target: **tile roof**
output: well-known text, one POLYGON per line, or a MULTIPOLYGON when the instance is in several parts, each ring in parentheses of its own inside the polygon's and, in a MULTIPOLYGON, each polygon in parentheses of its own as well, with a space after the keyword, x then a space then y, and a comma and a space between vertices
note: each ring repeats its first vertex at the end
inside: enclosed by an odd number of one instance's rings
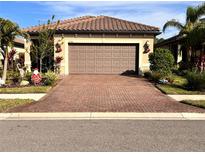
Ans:
MULTIPOLYGON (((125 32, 132 32, 137 33, 142 32, 155 33, 159 33, 159 29, 160 28, 147 25, 134 22, 128 21, 121 19, 116 18, 107 16, 81 16, 83 17, 74 18, 60 21, 60 24, 58 25, 57 32, 63 31, 72 32, 118 32, 116 33, 125 32)), ((24 31, 26 31, 29 33, 35 33, 39 31, 43 28, 43 25, 38 25, 40 26, 35 26, 24 29, 24 31)), ((56 22, 51 25, 51 28, 54 28, 56 24, 56 22)))
POLYGON ((176 35, 176 36, 171 37, 164 40, 155 44, 155 47, 159 47, 170 44, 178 42, 183 41, 185 37, 180 35, 176 35))
POLYGON ((24 39, 22 38, 17 38, 17 36, 14 40, 14 43, 24 44, 24 39))

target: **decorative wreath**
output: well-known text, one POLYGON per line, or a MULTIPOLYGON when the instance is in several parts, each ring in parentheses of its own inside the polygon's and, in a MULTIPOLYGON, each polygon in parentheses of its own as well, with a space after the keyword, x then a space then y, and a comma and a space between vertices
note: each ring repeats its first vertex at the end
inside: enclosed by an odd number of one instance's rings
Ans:
POLYGON ((63 59, 63 57, 57 56, 55 60, 55 61, 58 65, 63 59))
POLYGON ((62 51, 61 45, 58 43, 57 42, 55 46, 56 48, 56 53, 58 53, 62 51))

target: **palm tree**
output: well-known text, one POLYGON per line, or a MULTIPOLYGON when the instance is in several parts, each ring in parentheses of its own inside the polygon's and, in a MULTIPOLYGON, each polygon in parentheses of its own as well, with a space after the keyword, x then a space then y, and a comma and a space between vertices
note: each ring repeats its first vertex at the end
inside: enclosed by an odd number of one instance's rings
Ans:
POLYGON ((175 19, 170 20, 165 23, 163 27, 163 32, 165 32, 165 30, 169 27, 174 27, 178 29, 180 31, 179 34, 180 35, 186 36, 192 29, 193 31, 194 26, 199 23, 201 22, 200 19, 204 14, 205 16, 205 3, 202 4, 202 5, 195 7, 191 7, 191 6, 187 8, 186 15, 186 23, 184 24, 181 23, 175 19))
POLYGON ((205 16, 205 3, 202 4, 196 7, 191 7, 191 6, 187 8, 186 15, 186 22, 185 24, 181 23, 175 19, 170 20, 165 23, 163 27, 163 33, 169 27, 174 27, 178 29, 179 31, 179 37, 180 35, 183 39, 184 37, 184 44, 183 44, 185 48, 189 55, 189 57, 191 57, 193 49, 193 46, 194 40, 198 40, 198 35, 191 35, 191 38, 189 34, 194 32, 192 31, 198 27, 202 27, 199 25, 204 24, 204 20, 201 20, 201 18, 204 14, 205 16))
POLYGON ((7 68, 8 64, 8 59, 9 47, 12 48, 14 44, 14 39, 18 36, 22 36, 27 38, 29 36, 26 33, 22 32, 18 25, 7 19, 0 18, 0 47, 2 51, 3 52, 1 52, 4 58, 4 64, 3 71, 2 80, 6 81, 7 68))

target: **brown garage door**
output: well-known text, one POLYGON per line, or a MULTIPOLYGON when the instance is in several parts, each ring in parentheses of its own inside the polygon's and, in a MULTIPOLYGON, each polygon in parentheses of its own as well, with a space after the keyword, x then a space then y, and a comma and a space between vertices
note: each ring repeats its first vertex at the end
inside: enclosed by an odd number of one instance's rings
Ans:
POLYGON ((136 70, 136 65, 137 61, 136 54, 136 46, 134 45, 124 45, 116 44, 118 45, 110 44, 69 44, 69 72, 72 74, 120 74, 128 70, 136 70))

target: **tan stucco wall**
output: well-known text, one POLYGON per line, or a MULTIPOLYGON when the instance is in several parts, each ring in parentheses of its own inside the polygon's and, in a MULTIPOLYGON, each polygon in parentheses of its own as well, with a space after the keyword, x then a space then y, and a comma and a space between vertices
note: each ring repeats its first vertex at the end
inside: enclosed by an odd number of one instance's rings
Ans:
POLYGON ((119 43, 123 44, 124 43, 139 44, 139 65, 140 73, 145 71, 149 70, 149 64, 148 57, 149 53, 153 52, 154 44, 154 38, 149 38, 151 37, 145 38, 98 38, 82 37, 84 38, 76 37, 72 37, 64 35, 63 40, 61 35, 56 35, 54 39, 54 43, 60 42, 61 43, 63 42, 62 46, 61 44, 62 52, 58 53, 55 53, 54 56, 61 56, 65 58, 61 61, 61 74, 69 74, 69 52, 68 44, 71 43, 119 43), (149 41, 150 45, 150 50, 152 50, 148 53, 144 53, 144 44, 147 42, 145 41, 149 41))

